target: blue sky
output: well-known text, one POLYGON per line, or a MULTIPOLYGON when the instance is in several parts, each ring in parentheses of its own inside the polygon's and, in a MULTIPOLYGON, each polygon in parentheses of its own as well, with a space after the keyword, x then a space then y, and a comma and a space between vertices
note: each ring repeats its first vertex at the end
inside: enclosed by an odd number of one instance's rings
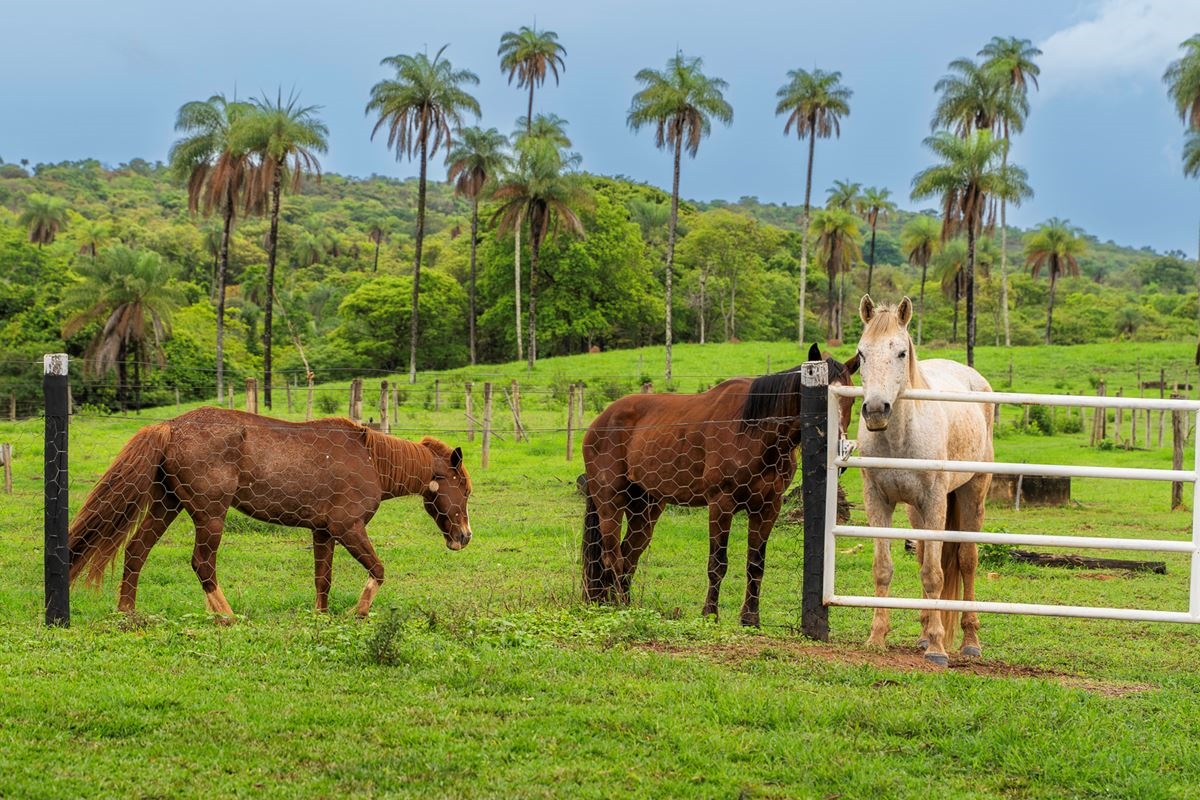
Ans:
MULTIPOLYGON (((481 125, 510 132, 525 108, 525 95, 500 72, 496 52, 501 34, 527 24, 555 31, 567 51, 565 73, 538 91, 534 110, 563 116, 585 170, 670 187, 670 156, 654 147, 651 132, 634 133, 624 124, 639 68, 662 68, 676 49, 702 58, 707 74, 726 80, 735 120, 729 128, 718 126, 683 168, 681 194, 703 200, 757 196, 761 201, 802 203, 806 149, 774 114, 775 94, 793 68, 838 70, 854 94, 840 139, 818 141, 814 174, 815 203, 837 178, 890 189, 902 209, 923 207, 908 198, 912 175, 933 162, 922 144, 935 101, 933 86, 953 58, 973 55, 994 35, 1026 37, 1042 48, 1040 85, 1024 135, 1015 141, 1012 160, 1027 169, 1036 195, 1009 215, 1012 223, 1029 228, 1050 217, 1065 218, 1104 240, 1196 255, 1200 209, 1200 181, 1187 181, 1180 170, 1183 128, 1166 97, 1161 75, 1185 38, 1200 31, 1200 2, 1189 0, 1010 0, 1006 2, 857 0, 815 3, 804 0, 585 1, 542 3, 525 0, 425 3, 391 0, 178 3, 167 0, 66 0, 54 4, 12 3, 5 9, 5 42, 0 51, 0 158, 34 163, 94 157, 111 166, 133 158, 165 159, 179 105, 219 92, 242 97, 296 88, 305 102, 320 105, 331 135, 325 170, 352 175, 411 176, 416 167, 369 138, 373 120, 363 114, 370 86, 388 74, 379 59, 449 45, 445 57, 480 76, 481 125)), ((445 177, 440 158, 430 176, 445 177)))

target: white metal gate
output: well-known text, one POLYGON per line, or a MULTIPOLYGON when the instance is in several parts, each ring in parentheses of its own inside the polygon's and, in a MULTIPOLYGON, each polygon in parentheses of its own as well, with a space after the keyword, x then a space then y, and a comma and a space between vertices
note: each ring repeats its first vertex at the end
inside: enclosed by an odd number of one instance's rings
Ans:
MULTIPOLYGON (((1200 623, 1200 446, 1191 470, 1177 470, 931 460, 851 456, 852 445, 838 435, 836 397, 862 397, 862 387, 829 385, 829 396, 825 539, 823 570, 823 603, 829 605, 907 609, 929 609, 1136 620, 1200 623), (1009 475, 1040 475, 1192 483, 1192 532, 1191 541, 973 532, 836 525, 838 470, 842 468, 892 468, 927 471, 987 472, 1009 475), (835 536, 1007 544, 1036 546, 1094 548, 1191 554, 1188 612, 1018 603, 839 595, 835 590, 835 536)), ((899 399, 997 403, 1094 408, 1120 408, 1187 412, 1193 416, 1193 430, 1200 413, 1200 402, 1186 400, 1072 396, 990 392, 940 392, 928 390, 908 390, 899 399)))

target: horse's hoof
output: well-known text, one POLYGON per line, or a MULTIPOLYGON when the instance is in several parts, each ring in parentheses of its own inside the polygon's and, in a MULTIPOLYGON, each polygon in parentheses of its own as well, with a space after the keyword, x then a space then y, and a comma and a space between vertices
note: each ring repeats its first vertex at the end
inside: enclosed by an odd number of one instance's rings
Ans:
POLYGON ((949 663, 949 660, 947 655, 943 653, 925 653, 924 658, 928 661, 940 667, 947 667, 949 663))
POLYGON ((927 638, 921 638, 917 641, 916 645, 919 649, 924 650, 928 648, 929 642, 927 638))
POLYGON ((752 627, 757 628, 761 627, 760 622, 760 614, 756 612, 754 613, 743 613, 741 616, 741 625, 745 627, 752 627))
POLYGON ((886 650, 886 642, 883 640, 869 639, 866 643, 867 648, 874 651, 882 651, 886 650))
POLYGON ((960 651, 962 655, 970 657, 980 657, 982 654, 981 647, 972 645, 964 645, 960 651))

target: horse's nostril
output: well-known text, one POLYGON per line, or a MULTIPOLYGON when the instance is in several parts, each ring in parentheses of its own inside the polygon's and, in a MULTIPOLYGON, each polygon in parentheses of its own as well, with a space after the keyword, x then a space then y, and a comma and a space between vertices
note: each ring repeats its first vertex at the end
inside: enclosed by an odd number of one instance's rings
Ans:
POLYGON ((885 402, 883 403, 882 414, 890 414, 892 407, 892 403, 885 402))

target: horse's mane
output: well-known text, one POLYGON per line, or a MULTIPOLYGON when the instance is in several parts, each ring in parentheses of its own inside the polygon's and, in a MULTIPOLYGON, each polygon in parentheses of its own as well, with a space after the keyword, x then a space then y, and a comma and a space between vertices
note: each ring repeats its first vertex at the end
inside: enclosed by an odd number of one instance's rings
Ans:
POLYGON ((438 440, 427 437, 419 444, 363 427, 366 446, 370 451, 380 477, 397 489, 402 488, 405 494, 419 494, 434 477, 433 460, 437 446, 449 453, 449 448, 438 440))
MULTIPOLYGON (((771 418, 794 418, 800 414, 802 377, 801 366, 797 365, 791 369, 755 378, 750 384, 742 411, 741 421, 745 424, 771 418)), ((825 358, 829 368, 829 383, 850 383, 850 374, 845 365, 833 358, 825 358)))
POLYGON ((864 327, 862 338, 889 338, 895 336, 902 336, 907 340, 906 351, 907 355, 906 360, 910 388, 919 389, 930 388, 919 366, 915 345, 908 331, 906 324, 900 324, 897 306, 882 304, 875 307, 872 318, 864 327))

